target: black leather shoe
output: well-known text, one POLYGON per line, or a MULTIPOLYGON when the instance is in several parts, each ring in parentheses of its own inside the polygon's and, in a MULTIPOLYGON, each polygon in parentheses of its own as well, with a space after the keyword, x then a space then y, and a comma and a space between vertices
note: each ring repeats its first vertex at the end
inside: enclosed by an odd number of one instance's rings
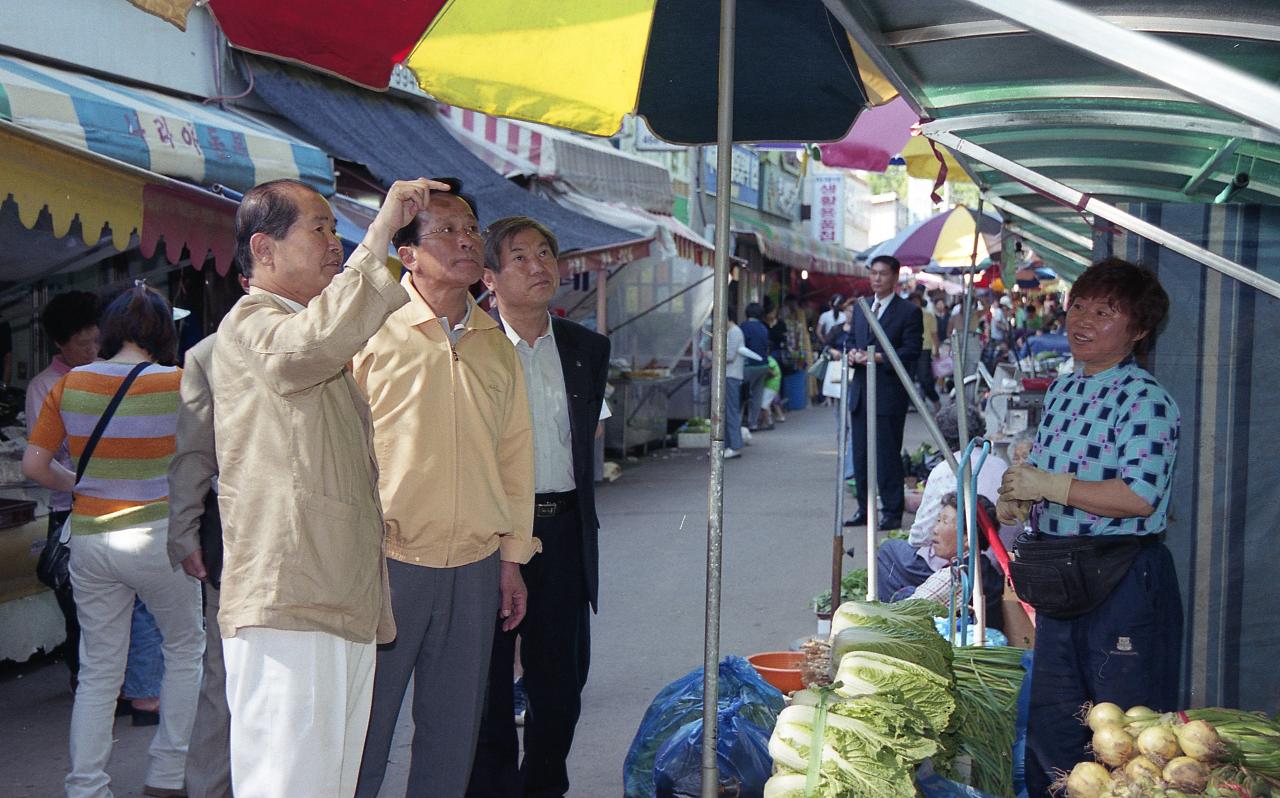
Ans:
POLYGON ((899 514, 898 516, 883 516, 881 517, 878 529, 882 531, 902 529, 902 519, 899 514))
POLYGON ((849 527, 864 526, 867 521, 865 511, 859 509, 855 514, 845 521, 842 526, 849 527))

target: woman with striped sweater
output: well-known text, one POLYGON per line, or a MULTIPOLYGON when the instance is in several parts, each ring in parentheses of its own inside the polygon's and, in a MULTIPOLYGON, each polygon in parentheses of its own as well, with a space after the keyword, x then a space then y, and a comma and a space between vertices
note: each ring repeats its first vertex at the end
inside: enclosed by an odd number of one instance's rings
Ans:
POLYGON ((111 794, 105 767, 111 751, 113 713, 125 670, 133 599, 138 595, 151 611, 162 633, 165 668, 160 697, 161 720, 150 750, 151 760, 143 793, 150 796, 183 796, 184 767, 199 685, 203 643, 199 582, 170 565, 166 550, 168 509, 167 466, 174 453, 180 369, 176 368, 176 335, 170 306, 160 294, 140 284, 111 302, 101 321, 101 360, 73 369, 47 394, 23 461, 24 474, 48 488, 73 493, 70 573, 82 632, 80 677, 72 714, 70 741, 71 771, 65 782, 68 798, 102 798, 111 794), (53 458, 64 438, 78 464, 95 429, 114 397, 132 374, 131 382, 93 449, 81 479, 53 458))

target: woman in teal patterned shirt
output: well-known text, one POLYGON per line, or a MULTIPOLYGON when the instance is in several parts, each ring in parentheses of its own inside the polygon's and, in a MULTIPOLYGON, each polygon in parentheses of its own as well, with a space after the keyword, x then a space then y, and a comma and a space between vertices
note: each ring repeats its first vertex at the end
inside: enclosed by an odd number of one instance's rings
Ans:
MULTIPOLYGON (((1146 353, 1169 309, 1169 300, 1153 272, 1112 257, 1093 265, 1075 282, 1067 307, 1067 335, 1077 371, 1056 379, 1046 394, 1045 409, 1028 464, 1011 468, 1004 477, 998 513, 1006 523, 1033 519, 1032 530, 1014 545, 1030 558, 1038 551, 1054 558, 1043 567, 1056 576, 1038 585, 1059 602, 1038 606, 1026 760, 1028 795, 1048 796, 1054 770, 1067 771, 1086 758, 1090 731, 1075 718, 1084 703, 1110 701, 1126 708, 1142 704, 1162 712, 1177 708, 1182 630, 1182 603, 1172 557, 1163 542, 1181 418, 1176 402, 1135 357, 1146 353)), ((1016 564, 1013 572, 1020 595, 1032 596, 1037 585, 1020 584, 1016 564)))

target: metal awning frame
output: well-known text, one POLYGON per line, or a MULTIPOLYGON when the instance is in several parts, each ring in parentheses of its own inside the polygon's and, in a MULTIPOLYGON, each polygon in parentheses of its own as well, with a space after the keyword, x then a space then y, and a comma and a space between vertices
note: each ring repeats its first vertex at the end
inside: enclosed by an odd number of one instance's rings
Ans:
MULTIPOLYGON (((1211 118, 1138 112, 1114 113, 1074 109, 1071 120, 1075 125, 1090 118, 1102 125, 1123 125, 1157 130, 1173 121, 1180 130, 1200 131, 1212 136, 1268 142, 1280 142, 1280 89, 1255 77, 1141 31, 1128 29, 1056 0, 964 0, 971 5, 996 13, 1010 22, 1069 45, 1095 57, 1162 84, 1187 97, 1224 110, 1256 124, 1211 118)), ((976 162, 1013 178, 1032 192, 1049 197, 1077 211, 1095 215, 1279 299, 1280 283, 1161 229, 1091 195, 1120 187, 1094 183, 1087 192, 1061 183, 959 136, 956 132, 996 126, 1042 127, 1054 124, 1054 113, 1031 113, 977 114, 934 121, 921 127, 923 135, 951 149, 967 169, 976 162)), ((861 4, 824 0, 826 7, 921 117, 931 116, 918 88, 922 84, 890 39, 861 4)), ((1186 185, 1201 183, 1223 157, 1219 152, 1190 177, 1186 185)), ((1143 198, 1185 202, 1185 195, 1165 198, 1152 191, 1143 198)), ((995 194, 1010 193, 1014 186, 983 186, 995 194)), ((1275 39, 1269 25, 1267 31, 1256 31, 1260 38, 1275 39)), ((1066 116, 1057 116, 1057 124, 1066 124, 1066 116)), ((970 170, 976 179, 981 169, 970 170)))

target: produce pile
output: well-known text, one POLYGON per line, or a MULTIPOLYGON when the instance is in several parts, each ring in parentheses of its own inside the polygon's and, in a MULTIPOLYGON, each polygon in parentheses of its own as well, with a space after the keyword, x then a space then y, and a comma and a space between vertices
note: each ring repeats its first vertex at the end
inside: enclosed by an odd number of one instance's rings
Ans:
POLYGON ((1126 711, 1113 703, 1100 703, 1087 707, 1083 719, 1093 733, 1092 748, 1098 762, 1081 762, 1055 785, 1070 798, 1173 798, 1196 795, 1242 798, 1261 798, 1280 793, 1280 725, 1261 714, 1221 708, 1210 708, 1160 714, 1140 705, 1126 711))
POLYGON ((939 603, 912 600, 890 604, 849 601, 839 607, 832 621, 831 658, 837 669, 832 687, 799 691, 780 715, 768 747, 774 761, 774 774, 765 787, 764 798, 831 798, 860 795, 908 798, 915 795, 915 770, 928 757, 943 772, 961 758, 972 763, 973 784, 995 785, 997 794, 1009 795, 1016 698, 1021 682, 1020 652, 956 649, 935 630, 934 618, 947 612, 939 603), (1003 754, 994 751, 1007 740, 1003 754))

